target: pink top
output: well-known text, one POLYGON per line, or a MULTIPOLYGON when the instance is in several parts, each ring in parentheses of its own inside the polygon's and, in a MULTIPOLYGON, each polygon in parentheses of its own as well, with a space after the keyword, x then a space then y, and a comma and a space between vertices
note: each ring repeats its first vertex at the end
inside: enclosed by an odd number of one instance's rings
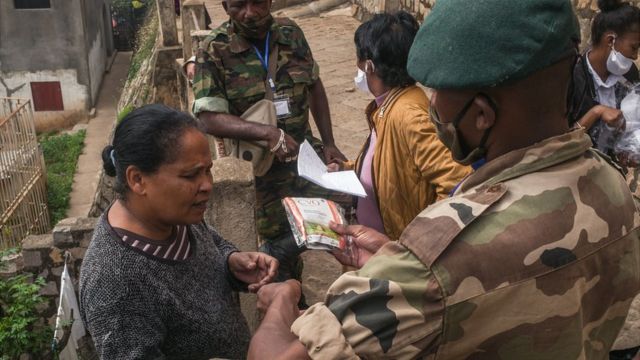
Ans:
MULTIPOLYGON (((377 135, 375 129, 372 129, 369 143, 362 164, 360 175, 360 180, 367 194, 367 198, 358 198, 357 204, 356 215, 359 224, 372 228, 382 233, 386 233, 384 227, 383 221, 377 203, 377 199, 373 181, 372 166, 374 151, 377 140, 377 135)), ((386 93, 374 99, 379 107, 382 104, 388 93, 386 93)))

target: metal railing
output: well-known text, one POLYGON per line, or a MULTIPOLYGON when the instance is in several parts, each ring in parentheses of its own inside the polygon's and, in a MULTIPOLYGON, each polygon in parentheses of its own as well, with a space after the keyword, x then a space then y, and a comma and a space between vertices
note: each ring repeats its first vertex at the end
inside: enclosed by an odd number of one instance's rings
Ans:
POLYGON ((43 155, 38 145, 30 100, 24 99, 0 98, 0 249, 18 246, 23 238, 30 234, 37 234, 44 233, 49 230, 50 224, 47 206, 46 183, 46 175, 43 155))

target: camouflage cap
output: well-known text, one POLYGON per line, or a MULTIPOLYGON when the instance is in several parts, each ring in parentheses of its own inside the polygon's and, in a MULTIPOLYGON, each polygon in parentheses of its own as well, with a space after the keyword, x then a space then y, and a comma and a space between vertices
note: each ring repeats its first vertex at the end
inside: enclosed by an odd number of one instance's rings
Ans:
POLYGON ((409 55, 407 68, 410 75, 425 86, 437 89, 454 89, 490 87, 521 79, 558 61, 576 47, 580 37, 579 25, 569 0, 438 0, 416 36, 409 55))

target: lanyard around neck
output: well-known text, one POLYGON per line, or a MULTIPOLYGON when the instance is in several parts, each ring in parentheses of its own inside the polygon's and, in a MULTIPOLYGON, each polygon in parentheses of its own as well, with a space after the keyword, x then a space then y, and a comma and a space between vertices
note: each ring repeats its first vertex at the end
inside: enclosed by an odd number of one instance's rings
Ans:
POLYGON ((267 81, 273 93, 277 92, 276 91, 275 83, 272 78, 271 74, 269 72, 269 59, 270 51, 269 47, 271 30, 266 35, 264 51, 264 56, 255 45, 252 45, 255 51, 257 56, 261 63, 267 74, 267 81))

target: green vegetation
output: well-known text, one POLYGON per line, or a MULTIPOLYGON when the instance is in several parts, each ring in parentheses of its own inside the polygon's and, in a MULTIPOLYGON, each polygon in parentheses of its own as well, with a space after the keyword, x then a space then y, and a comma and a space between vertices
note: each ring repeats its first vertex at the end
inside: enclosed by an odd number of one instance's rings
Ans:
POLYGON ((85 131, 80 131, 74 134, 66 134, 58 135, 46 134, 40 137, 40 143, 44 155, 47 173, 47 188, 48 206, 52 226, 64 218, 69 207, 70 193, 78 159, 84 145, 85 131))
POLYGON ((136 75, 140 69, 144 61, 150 58, 158 36, 158 32, 159 24, 157 15, 154 6, 150 6, 147 12, 147 17, 143 26, 141 27, 136 35, 136 47, 130 66, 128 73, 128 81, 131 81, 136 75))
POLYGON ((118 114, 117 117, 117 123, 118 123, 132 111, 136 108, 131 104, 127 104, 118 114))
MULTIPOLYGON (((44 324, 37 325, 38 315, 37 307, 47 300, 38 294, 40 289, 44 284, 44 279, 38 277, 34 282, 29 281, 31 275, 21 274, 6 279, 0 278, 0 360, 18 359, 22 353, 41 354, 46 352, 53 335, 53 330, 44 324)), ((0 270, 6 266, 1 259, 5 256, 16 253, 18 249, 0 251, 0 270)))

